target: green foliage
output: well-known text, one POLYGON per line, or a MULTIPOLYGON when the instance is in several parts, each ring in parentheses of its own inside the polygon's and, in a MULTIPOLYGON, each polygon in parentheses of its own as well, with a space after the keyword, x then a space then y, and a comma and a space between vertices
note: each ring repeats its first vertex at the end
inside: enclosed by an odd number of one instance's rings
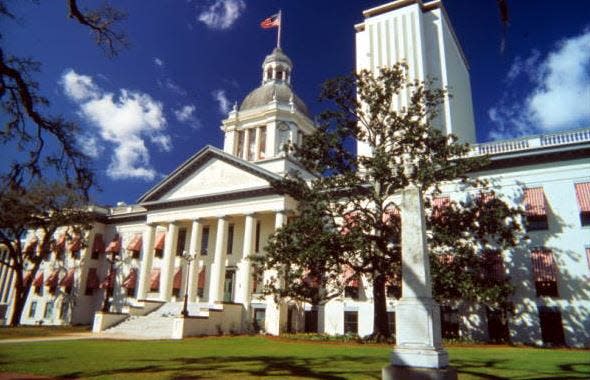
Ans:
POLYGON ((439 111, 448 95, 444 89, 436 88, 434 81, 413 81, 408 78, 408 67, 399 63, 391 68, 382 68, 378 76, 366 71, 325 82, 320 98, 332 105, 320 116, 317 131, 304 139, 303 144, 289 146, 290 152, 311 175, 292 174, 274 184, 275 188, 299 201, 300 215, 294 222, 276 232, 268 246, 262 269, 274 269, 287 280, 280 282, 278 276, 266 286, 266 292, 317 304, 341 294, 346 281, 337 281, 345 266, 372 282, 375 311, 375 334, 388 337, 384 287, 387 281, 400 277, 400 222, 394 200, 409 183, 415 183, 421 188, 425 200, 435 297, 442 302, 457 300, 484 302, 494 307, 506 306, 512 290, 507 278, 490 279, 484 275, 487 262, 481 250, 504 249, 517 244, 519 210, 509 207, 499 198, 476 197, 463 203, 450 202, 448 207, 433 212, 433 198, 441 194, 440 184, 454 183, 462 186, 467 192, 488 191, 488 183, 468 177, 470 173, 486 167, 487 157, 469 157, 469 146, 452 135, 446 135, 436 128, 439 111), (319 278, 320 288, 312 291, 301 278, 308 272, 319 278), (368 148, 356 155, 349 148, 358 140, 368 148))

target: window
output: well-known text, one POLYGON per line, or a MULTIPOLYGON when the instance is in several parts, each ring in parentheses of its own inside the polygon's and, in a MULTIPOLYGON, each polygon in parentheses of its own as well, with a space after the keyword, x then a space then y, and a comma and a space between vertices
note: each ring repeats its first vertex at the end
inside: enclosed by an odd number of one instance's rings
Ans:
POLYGON ((253 311, 254 314, 253 323, 254 330, 257 332, 259 331, 263 331, 265 328, 265 309, 263 308, 255 308, 253 311))
POLYGON ((543 247, 538 247, 532 249, 531 256, 532 265, 537 297, 543 296, 558 297, 557 278, 557 270, 553 256, 552 251, 543 247))
POLYGON ((53 301, 48 301, 45 306, 44 317, 46 319, 48 319, 53 317, 53 309, 54 305, 53 301))
POLYGON ((60 312, 60 319, 65 321, 66 320, 68 319, 69 313, 69 306, 68 302, 64 301, 61 303, 60 312))
POLYGON ((233 253, 233 249, 234 231, 234 224, 229 224, 228 228, 227 243, 227 254, 230 255, 233 253))
POLYGON ((198 277, 198 281, 197 294, 199 298, 203 298, 204 296, 205 285, 206 275, 206 268, 207 267, 203 266, 200 271, 198 277))
POLYGON ((565 344, 561 313, 557 307, 552 307, 538 306, 540 325, 543 343, 546 345, 560 346, 565 344))
POLYGON ((201 250, 201 255, 207 255, 208 253, 209 236, 210 230, 209 226, 203 226, 202 230, 201 247, 200 252, 201 250))
POLYGON ((164 232, 159 232, 156 237, 155 243, 154 246, 155 257, 161 258, 163 257, 163 253, 165 242, 166 233, 164 232))
POLYGON ((395 316, 395 312, 392 312, 388 311, 387 314, 389 331, 391 336, 395 337, 396 331, 395 316))
POLYGON ((548 230, 548 224, 546 204, 543 188, 541 186, 536 188, 528 188, 524 189, 524 200, 526 219, 526 227, 527 231, 544 230, 548 230))
POLYGON ((137 259, 140 257, 140 253, 142 246, 142 234, 140 233, 136 233, 131 240, 127 246, 127 250, 131 253, 132 258, 137 259))
POLYGON ((358 312, 356 311, 345 311, 344 314, 344 334, 358 334, 358 312))
POLYGON ((486 250, 483 252, 484 264, 485 262, 484 274, 485 278, 489 281, 498 282, 504 280, 505 273, 502 256, 500 250, 486 250))
POLYGON ((358 300, 359 298, 359 287, 357 286, 345 286, 345 297, 355 299, 353 300, 358 300))
POLYGON ((258 158, 263 160, 266 156, 266 126, 261 126, 263 127, 260 127, 259 143, 258 158))
POLYGON ((446 339, 455 339, 459 337, 459 317, 458 310, 449 306, 441 306, 440 310, 441 316, 441 327, 442 337, 446 339))
POLYGON ((590 226, 590 181, 585 183, 581 183, 575 184, 576 195, 580 211, 580 220, 582 226, 590 226))
POLYGON ((487 320, 489 341, 495 343, 504 343, 509 341, 509 337, 508 318, 506 311, 502 310, 492 309, 487 306, 487 320))
POLYGON ((36 313, 37 305, 37 301, 32 301, 30 305, 28 317, 30 318, 34 318, 36 313))
POLYGON ((316 310, 312 309, 313 310, 306 310, 304 313, 304 331, 307 333, 317 333, 318 331, 318 312, 316 308, 316 310))
POLYGON ((254 129, 249 129, 248 132, 248 140, 247 157, 247 161, 251 161, 255 159, 256 147, 256 130, 254 129))
POLYGON ((89 296, 93 295, 95 289, 99 288, 100 281, 97 274, 97 268, 90 268, 89 267, 87 276, 86 281, 85 295, 89 296))
POLYGON ((177 244, 176 249, 176 256, 182 256, 184 252, 185 248, 187 231, 186 228, 180 228, 178 234, 177 244))
POLYGON ((237 132, 235 155, 243 159, 244 151, 244 137, 245 132, 242 130, 238 131, 237 132))
POLYGON ((259 221, 258 220, 256 224, 255 239, 255 253, 259 253, 260 249, 260 240, 261 226, 259 221))

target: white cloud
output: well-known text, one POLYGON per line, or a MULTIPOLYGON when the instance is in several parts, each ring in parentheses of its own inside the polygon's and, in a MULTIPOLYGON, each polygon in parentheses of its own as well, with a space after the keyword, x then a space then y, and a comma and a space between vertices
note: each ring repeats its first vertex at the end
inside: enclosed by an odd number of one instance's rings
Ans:
POLYGON ((200 126, 200 122, 194 114, 196 107, 193 105, 186 105, 178 109, 173 111, 176 118, 179 122, 188 124, 193 128, 198 129, 200 126))
POLYGON ((212 94, 215 100, 218 102, 219 108, 220 113, 224 114, 224 115, 228 113, 230 109, 230 103, 226 95, 224 90, 215 90, 212 94))
POLYGON ((92 158, 98 158, 104 149, 100 144, 95 136, 90 134, 86 134, 81 136, 78 140, 82 150, 86 155, 92 158))
POLYGON ((153 61, 155 65, 160 67, 164 66, 164 61, 161 59, 157 57, 155 57, 154 56, 153 61))
POLYGON ((62 79, 62 84, 67 95, 78 103, 81 116, 93 124, 98 130, 98 134, 106 145, 111 145, 113 153, 107 172, 110 177, 115 179, 136 178, 151 180, 158 174, 151 166, 149 160, 150 155, 145 143, 147 138, 161 150, 168 151, 172 148, 170 138, 165 132, 167 122, 163 114, 163 105, 147 94, 121 89, 118 95, 100 90, 93 82, 91 77, 80 76, 70 69, 73 76, 84 77, 90 80, 82 82, 94 91, 78 92, 80 81, 66 81, 67 72, 62 79))
POLYGON ((526 59, 516 58, 507 75, 507 90, 498 104, 488 110, 488 116, 495 126, 489 134, 489 138, 507 138, 524 134, 550 132, 587 126, 590 122, 590 29, 580 35, 562 40, 542 60, 539 52, 535 51, 526 59), (527 89, 519 92, 518 86, 523 86, 523 80, 527 89))
POLYGON ((167 78, 163 80, 158 79, 157 82, 158 86, 169 90, 172 92, 182 96, 186 96, 187 95, 187 91, 177 84, 171 79, 167 78))
POLYGON ((197 20, 203 22, 208 28, 219 30, 224 30, 230 28, 236 20, 240 17, 241 13, 245 10, 246 6, 245 2, 242 0, 215 0, 214 3, 205 9, 197 16, 197 20))
POLYGON ((186 122, 191 120, 195 117, 193 115, 196 108, 194 105, 187 105, 178 110, 174 110, 174 114, 178 120, 178 121, 182 122, 186 122))
POLYGON ((100 93, 99 89, 94 83, 91 77, 77 74, 76 72, 69 68, 62 76, 61 83, 65 90, 67 95, 74 100, 79 101, 98 97, 100 93))

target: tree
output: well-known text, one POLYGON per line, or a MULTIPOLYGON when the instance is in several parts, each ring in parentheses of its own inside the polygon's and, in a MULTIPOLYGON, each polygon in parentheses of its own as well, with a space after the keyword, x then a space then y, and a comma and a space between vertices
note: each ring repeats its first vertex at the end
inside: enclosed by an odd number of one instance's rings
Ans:
MULTIPOLYGON (((77 125, 59 116, 51 116, 44 113, 44 108, 49 106, 49 101, 40 94, 38 83, 31 78, 40 68, 41 64, 29 58, 17 57, 7 53, 0 46, 0 105, 6 116, 5 128, 0 132, 0 140, 4 144, 11 144, 23 153, 22 158, 7 165, 7 171, 0 173, 1 184, 0 193, 19 187, 23 189, 29 181, 37 180, 47 173, 47 169, 52 169, 72 188, 79 189, 83 194, 88 195, 88 191, 93 184, 93 175, 88 158, 77 144, 76 137, 79 129, 77 125), (47 147, 50 140, 56 143, 58 147, 51 152, 47 147)), ((124 14, 108 5, 95 10, 81 11, 76 0, 68 0, 69 17, 88 28, 94 33, 98 45, 102 47, 109 56, 116 55, 121 46, 126 46, 125 35, 112 29, 116 23, 125 18, 124 14)), ((0 17, 7 19, 16 19, 15 15, 10 12, 6 1, 0 1, 0 17)))
POLYGON ((84 231, 90 229, 94 214, 84 204, 86 199, 66 185, 57 183, 46 184, 41 182, 37 182, 24 191, 12 189, 6 191, 0 199, 0 242, 8 252, 8 259, 1 263, 11 269, 15 275, 13 311, 10 325, 15 326, 19 325, 25 303, 29 295, 32 283, 43 261, 51 259, 51 252, 57 250, 60 243, 54 235, 59 229, 63 230, 64 243, 76 244, 78 250, 84 246, 84 231))
MULTIPOLYGON (((399 211, 394 201, 397 194, 412 180, 421 187, 428 207, 429 243, 432 255, 434 288, 437 300, 458 299, 479 301, 494 305, 505 305, 511 290, 507 277, 492 281, 482 278, 481 274, 486 260, 479 252, 483 249, 502 249, 516 244, 519 212, 487 194, 468 202, 447 202, 446 207, 433 207, 433 200, 441 193, 440 184, 453 182, 474 189, 487 187, 486 181, 469 178, 468 174, 486 166, 487 158, 468 157, 469 145, 458 142, 455 136, 442 134, 436 127, 438 112, 447 94, 444 89, 436 88, 433 80, 422 82, 409 80, 406 64, 398 64, 390 68, 383 68, 377 76, 367 71, 328 81, 324 84, 320 98, 331 102, 333 107, 321 114, 317 131, 306 138, 301 146, 290 145, 291 152, 308 172, 322 174, 309 181, 293 172, 272 185, 300 202, 302 212, 295 222, 277 231, 271 239, 263 261, 265 269, 277 270, 278 276, 266 284, 266 292, 297 298, 306 292, 304 279, 292 279, 310 271, 333 281, 318 281, 332 288, 332 293, 323 293, 332 297, 335 290, 340 295, 350 282, 350 269, 357 276, 363 275, 372 285, 374 309, 374 337, 382 340, 389 335, 386 310, 386 283, 392 284, 401 279, 399 211), (349 148, 356 140, 365 143, 371 153, 355 155, 349 148), (417 169, 407 178, 402 166, 411 162, 417 169), (407 104, 399 111, 395 105, 406 95, 407 104), (462 276, 450 276, 460 269, 462 276), (279 278, 290 279, 280 283, 279 278)), ((324 302, 331 297, 315 297, 324 302)))

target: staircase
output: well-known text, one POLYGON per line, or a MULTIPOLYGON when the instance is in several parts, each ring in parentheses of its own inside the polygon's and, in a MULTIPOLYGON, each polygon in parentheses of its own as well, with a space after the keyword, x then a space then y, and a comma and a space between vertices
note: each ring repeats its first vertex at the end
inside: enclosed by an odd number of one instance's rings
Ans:
MULTIPOLYGON (((171 339, 173 330, 174 318, 180 316, 183 306, 183 302, 169 302, 163 304, 156 309, 145 315, 131 315, 120 323, 102 332, 105 336, 119 336, 140 339, 171 339)), ((190 317, 199 317, 209 319, 209 311, 214 306, 200 302, 199 304, 189 304, 188 309, 190 317)), ((215 309, 219 308, 224 309, 219 305, 215 305, 215 309)))

